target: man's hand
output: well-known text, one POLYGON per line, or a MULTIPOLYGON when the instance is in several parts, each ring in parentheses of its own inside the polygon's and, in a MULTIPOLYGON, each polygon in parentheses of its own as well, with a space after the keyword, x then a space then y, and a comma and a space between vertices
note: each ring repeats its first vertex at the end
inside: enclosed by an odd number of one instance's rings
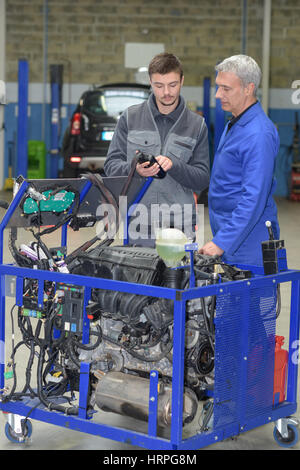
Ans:
POLYGON ((156 157, 156 159, 160 165, 162 169, 166 172, 170 170, 172 167, 173 163, 171 159, 165 156, 160 155, 156 157))
POLYGON ((155 164, 151 166, 150 167, 148 162, 142 163, 141 164, 137 163, 136 168, 137 173, 141 176, 146 177, 152 177, 156 175, 159 171, 161 167, 165 172, 169 171, 172 167, 173 163, 169 158, 161 155, 160 155, 156 157, 155 158, 159 164, 155 164))
POLYGON ((137 173, 141 176, 146 177, 152 177, 156 175, 159 171, 160 168, 159 168, 158 164, 155 164, 151 166, 149 166, 149 162, 145 162, 140 164, 138 163, 137 162, 136 169, 137 173))
POLYGON ((212 256, 216 256, 214 255, 221 256, 224 252, 224 250, 223 250, 214 243, 211 241, 207 243, 203 246, 203 247, 199 249, 199 253, 202 254, 212 256))

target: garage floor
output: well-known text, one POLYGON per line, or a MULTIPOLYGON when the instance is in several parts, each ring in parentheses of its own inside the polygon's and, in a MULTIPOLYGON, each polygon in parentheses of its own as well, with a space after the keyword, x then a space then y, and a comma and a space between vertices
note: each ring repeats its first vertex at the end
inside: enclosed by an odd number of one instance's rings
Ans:
MULTIPOLYGON (((136 450, 140 448, 99 437, 32 420, 33 432, 31 439, 24 444, 14 444, 9 441, 4 434, 5 416, 1 413, 0 422, 0 450, 102 450, 136 450)), ((281 238, 285 240, 289 268, 300 269, 300 203, 292 202, 285 199, 277 199, 281 232, 281 238)), ((214 444, 205 449, 211 450, 287 450, 278 446, 273 437, 274 424, 270 423, 241 435, 237 438, 214 444)), ((284 289, 282 303, 282 310, 277 324, 278 334, 288 337, 289 321, 288 317, 289 307, 289 298, 288 294, 284 289)), ((100 412, 102 423, 124 427, 130 426, 130 419, 109 413, 100 412)), ((72 242, 77 247, 86 239, 91 238, 87 232, 74 232, 72 242)), ((207 207, 204 211, 205 217, 205 241, 210 239, 210 231, 208 223, 207 207)), ((0 195, 0 199, 10 200, 11 194, 3 191, 0 195)), ((137 422, 139 431, 146 431, 146 425, 137 422)), ((27 232, 23 237, 27 240, 32 240, 27 232)), ((300 440, 293 449, 300 450, 300 440)), ((4 213, 3 209, 0 209, 0 218, 4 213)), ((300 419, 299 410, 295 416, 300 419)), ((6 343, 11 343, 9 338, 6 343)), ((9 258, 3 261, 8 262, 9 258)))

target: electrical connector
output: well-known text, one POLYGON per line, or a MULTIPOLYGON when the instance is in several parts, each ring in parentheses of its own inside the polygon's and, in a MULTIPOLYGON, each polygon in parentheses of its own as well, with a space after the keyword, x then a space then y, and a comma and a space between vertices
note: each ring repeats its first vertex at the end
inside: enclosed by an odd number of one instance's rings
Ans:
POLYGON ((98 303, 96 302, 90 302, 86 307, 86 312, 87 316, 90 321, 97 321, 100 317, 101 313, 101 309, 98 303))

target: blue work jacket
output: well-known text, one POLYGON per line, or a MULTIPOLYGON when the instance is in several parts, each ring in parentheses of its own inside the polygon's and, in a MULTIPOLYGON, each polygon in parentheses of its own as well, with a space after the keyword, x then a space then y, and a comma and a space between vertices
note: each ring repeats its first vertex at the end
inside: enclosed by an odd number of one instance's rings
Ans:
POLYGON ((266 220, 271 220, 275 239, 279 238, 279 229, 276 204, 272 196, 275 189, 275 181, 274 177, 275 159, 279 149, 279 137, 275 126, 264 112, 259 101, 244 113, 228 132, 226 126, 223 133, 214 159, 208 197, 210 222, 213 235, 212 241, 224 250, 223 261, 231 263, 262 265, 262 259, 261 242, 269 239, 268 231, 265 225, 266 220))

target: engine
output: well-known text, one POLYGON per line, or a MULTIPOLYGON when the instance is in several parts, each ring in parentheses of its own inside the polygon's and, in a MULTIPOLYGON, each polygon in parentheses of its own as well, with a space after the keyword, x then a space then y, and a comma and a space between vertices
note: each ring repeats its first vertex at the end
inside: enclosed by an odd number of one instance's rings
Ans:
MULTIPOLYGON (((97 319, 92 328, 101 330, 102 342, 93 348, 92 344, 86 349, 78 349, 79 361, 90 362, 92 373, 99 378, 95 394, 96 404, 103 409, 119 412, 124 409, 134 417, 147 416, 146 410, 148 405, 146 398, 150 371, 154 369, 159 372, 164 392, 164 405, 158 404, 164 409, 160 414, 160 425, 170 425, 170 411, 172 368, 173 330, 173 301, 164 299, 111 291, 94 290, 92 302, 89 307, 97 319), (112 392, 117 377, 117 394, 112 392)), ((186 288, 189 282, 189 271, 183 268, 175 269, 166 267, 154 249, 133 247, 111 247, 94 251, 89 259, 78 259, 70 266, 70 270, 79 274, 99 275, 113 279, 180 289, 186 288)), ((212 381, 214 347, 213 332, 214 298, 206 298, 202 303, 199 299, 188 302, 187 309, 186 336, 186 369, 184 407, 184 414, 186 423, 196 414, 198 400, 212 381)), ((197 285, 202 285, 204 280, 199 280, 197 285)), ((206 283, 210 276, 208 271, 206 283)), ((216 277, 212 275, 213 282, 216 277)))
MULTIPOLYGON (((148 420, 149 384, 151 371, 156 370, 159 375, 158 406, 158 425, 169 426, 171 418, 171 408, 173 365, 174 304, 172 300, 141 294, 96 288, 91 288, 87 298, 84 287, 63 282, 57 283, 50 281, 44 282, 43 303, 35 279, 24 279, 22 305, 18 307, 18 325, 23 339, 12 349, 11 361, 8 366, 13 377, 13 384, 5 399, 18 399, 29 394, 37 397, 47 408, 70 414, 78 414, 78 406, 73 399, 78 390, 82 362, 89 364, 88 410, 92 414, 96 408, 144 420, 148 420), (21 391, 17 392, 16 355, 25 345, 30 352, 25 373, 25 385, 21 391), (84 323, 88 318, 89 324, 88 339, 84 323), (37 362, 36 369, 32 366, 37 362)), ((35 242, 17 247, 16 229, 11 229, 9 245, 15 261, 19 266, 107 279, 142 285, 167 287, 178 290, 188 289, 190 282, 190 260, 187 256, 176 269, 168 267, 153 248, 112 245, 113 240, 106 239, 93 248, 89 243, 67 256, 63 248, 47 248, 40 235, 51 233, 52 229, 48 228, 42 232, 38 229, 35 242)), ((199 402, 213 386, 214 376, 214 319, 217 299, 213 296, 187 301, 185 331, 183 425, 195 418, 199 402)), ((248 277, 249 273, 224 264, 220 260, 194 252, 193 271, 196 286, 204 286, 218 282, 225 282, 248 277), (216 266, 221 268, 216 274, 216 266)), ((27 210, 39 223, 39 216, 31 207, 27 210)), ((66 210, 74 199, 65 202, 67 192, 63 193, 66 210)), ((61 201, 60 193, 56 190, 54 202, 61 201)), ((63 223, 69 220, 65 216, 63 223)))
MULTIPOLYGON (((69 388, 73 391, 78 391, 81 362, 90 363, 90 387, 89 406, 91 410, 95 407, 140 419, 148 420, 149 378, 152 370, 159 372, 158 421, 161 427, 170 425, 173 369, 173 301, 166 299, 102 289, 92 289, 89 303, 84 305, 84 287, 60 283, 56 286, 50 282, 45 283, 45 298, 42 310, 38 306, 36 280, 28 279, 24 284, 23 306, 18 310, 18 322, 25 342, 32 352, 26 372, 26 387, 31 389, 30 380, 35 348, 39 348, 37 372, 37 393, 41 401, 51 409, 73 413, 79 412, 76 406, 67 408, 51 400, 51 396, 64 395, 69 388), (89 344, 82 344, 84 307, 90 323, 89 344), (43 325, 45 338, 41 341, 39 337, 43 325), (32 324, 33 320, 38 321, 35 331, 32 324)), ((188 260, 176 269, 167 267, 154 248, 100 245, 86 252, 77 252, 75 257, 67 258, 63 269, 70 273, 141 284, 166 287, 183 290, 189 286, 190 276, 188 260)), ((184 402, 183 418, 184 424, 192 421, 198 409, 198 402, 213 385, 214 359, 214 328, 215 296, 187 301, 186 314, 184 402)), ((215 274, 214 269, 221 261, 194 253, 194 269, 196 286, 200 286, 242 278, 246 274, 224 264, 222 274, 215 274)), ((47 256, 42 256, 42 248, 32 244, 30 250, 22 245, 19 254, 31 261, 33 266, 38 262, 47 263, 47 256), (39 258, 32 255, 36 249, 40 249, 39 258)))

